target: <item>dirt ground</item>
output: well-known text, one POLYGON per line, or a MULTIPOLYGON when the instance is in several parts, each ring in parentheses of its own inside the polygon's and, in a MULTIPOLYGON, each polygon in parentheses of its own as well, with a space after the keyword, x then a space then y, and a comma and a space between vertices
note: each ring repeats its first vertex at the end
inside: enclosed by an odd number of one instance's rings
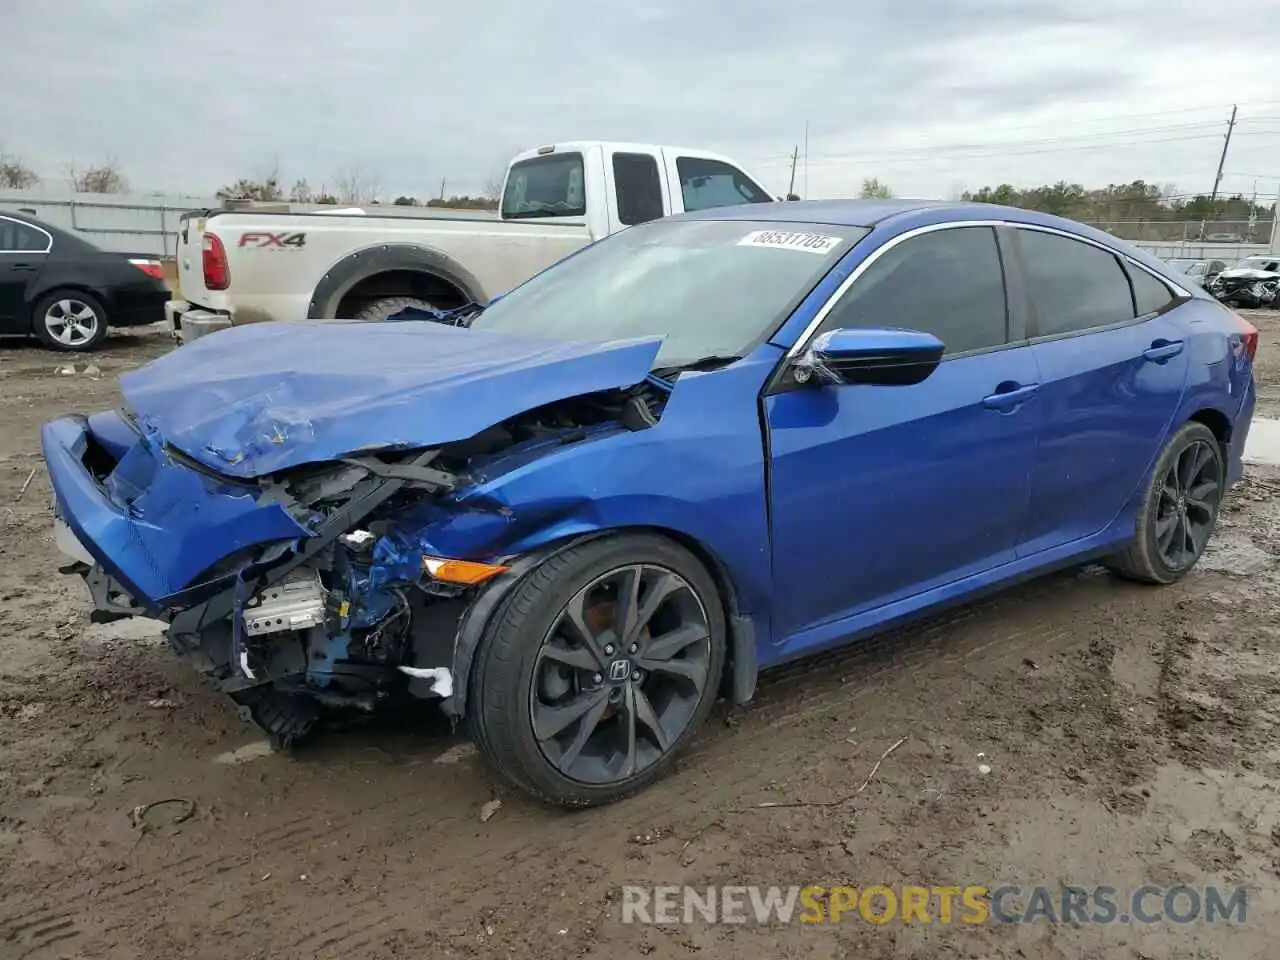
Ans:
MULTIPOLYGON (((500 786, 432 709, 330 734, 292 758, 269 753, 224 697, 205 687, 147 623, 90 627, 81 586, 58 575, 37 428, 54 415, 112 405, 117 374, 169 348, 161 332, 115 336, 94 360, 101 375, 59 375, 60 358, 25 344, 0 344, 0 891, 0 958, 382 958, 386 957, 671 958, 1233 958, 1273 957, 1280 923, 1280 497, 1280 474, 1253 471, 1225 506, 1215 544, 1194 575, 1168 589, 1139 588, 1091 567, 1054 576, 881 639, 765 678, 757 701, 742 711, 720 710, 673 776, 628 803, 578 814, 547 810, 500 786), (1245 923, 872 925, 854 915, 835 925, 624 925, 619 907, 621 884, 1059 885, 1248 886, 1245 923), (156 807, 135 827, 135 806, 172 799, 192 802, 156 807), (495 797, 503 804, 487 821, 479 813, 495 797), (904 737, 869 779, 878 757, 904 737)), ((1280 313, 1250 315, 1263 332, 1259 363, 1263 414, 1280 415, 1280 313)))

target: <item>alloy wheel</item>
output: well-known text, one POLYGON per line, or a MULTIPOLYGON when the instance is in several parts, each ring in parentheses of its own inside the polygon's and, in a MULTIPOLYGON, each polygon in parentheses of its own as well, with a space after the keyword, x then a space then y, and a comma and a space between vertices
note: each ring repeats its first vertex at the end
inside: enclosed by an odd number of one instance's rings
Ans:
POLYGON ((1155 536, 1160 558, 1171 570, 1180 571, 1192 566, 1203 550, 1212 531, 1221 494, 1221 470, 1216 452, 1207 440, 1196 440, 1186 446, 1171 463, 1162 481, 1156 508, 1155 536))
POLYGON ((46 328, 53 339, 69 348, 82 346, 92 340, 98 332, 100 320, 94 309, 83 301, 73 298, 63 298, 52 303, 46 310, 44 321, 46 328))
POLYGON ((559 613, 537 652, 531 681, 530 716, 534 735, 543 756, 565 776, 582 783, 609 784, 629 779, 659 761, 688 729, 711 677, 711 632, 705 607, 693 587, 681 575, 655 564, 633 564, 609 571, 578 591, 559 613))

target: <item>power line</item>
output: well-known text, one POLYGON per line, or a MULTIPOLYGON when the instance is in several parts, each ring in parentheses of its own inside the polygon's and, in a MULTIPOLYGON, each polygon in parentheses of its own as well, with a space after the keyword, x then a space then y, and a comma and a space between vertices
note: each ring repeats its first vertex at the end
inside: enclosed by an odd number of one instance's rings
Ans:
MULTIPOLYGON (((1059 135, 1017 140, 996 140, 974 143, 946 143, 934 147, 908 146, 872 155, 863 155, 850 152, 835 152, 815 155, 815 159, 861 159, 865 156, 868 160, 889 159, 899 156, 913 156, 941 151, 1003 150, 1010 147, 1028 147, 1052 144, 1096 141, 1184 130, 1205 130, 1222 127, 1224 120, 1202 120, 1192 122, 1132 127, 1090 133, 1059 135)), ((1205 106, 1178 110, 1160 111, 1144 114, 1117 115, 1107 118, 1070 122, 1097 122, 1173 115, 1210 109, 1205 106)), ((1237 125, 1280 121, 1280 115, 1255 116, 1236 119, 1237 125)), ((791 161, 788 157, 769 156, 760 160, 761 165, 791 161)), ((1254 105, 1280 104, 1280 101, 1253 101, 1244 103, 1254 105)), ((1034 129, 1044 124, 1021 125, 1021 129, 1034 129)), ((1016 130, 1020 126, 1002 127, 1003 130, 1016 130)))
MULTIPOLYGON (((1063 143, 1068 145, 1046 146, 1034 149, 1008 150, 1009 142, 994 141, 984 144, 963 145, 957 153, 906 149, 875 154, 836 153, 814 155, 814 163, 828 165, 838 163, 847 164, 912 163, 936 160, 962 160, 998 156, 1020 156, 1103 149, 1112 149, 1201 140, 1216 140, 1220 134, 1205 133, 1179 136, 1122 140, 1103 140, 1096 142, 1076 143, 1068 138, 1028 141, 1029 145, 1033 143, 1063 143)), ((1234 137, 1272 137, 1280 135, 1280 129, 1272 130, 1235 132, 1234 137)), ((757 161, 758 166, 776 165, 780 160, 772 158, 757 161)), ((938 146, 937 151, 952 151, 958 148, 954 145, 947 144, 938 146)), ((1135 133, 1144 132, 1135 130, 1127 132, 1130 137, 1135 133)), ((1220 121, 1210 126, 1222 126, 1220 121)), ((783 162, 790 162, 789 155, 783 162)))

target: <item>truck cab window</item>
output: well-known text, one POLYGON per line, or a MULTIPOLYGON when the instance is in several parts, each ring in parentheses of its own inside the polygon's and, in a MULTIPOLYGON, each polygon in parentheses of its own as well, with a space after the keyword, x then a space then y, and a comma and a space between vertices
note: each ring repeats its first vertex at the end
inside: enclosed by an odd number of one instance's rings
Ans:
POLYGON ((509 219, 543 217, 582 216, 586 213, 584 168, 582 155, 577 153, 539 155, 511 166, 502 200, 501 211, 503 217, 509 219))
POLYGON ((613 173, 617 198, 619 222, 625 225, 633 225, 661 218, 665 214, 657 161, 649 154, 615 153, 612 159, 613 173))
POLYGON ((678 157, 676 163, 685 211, 692 211, 750 203, 771 203, 774 199, 738 169, 727 163, 706 158, 678 157))

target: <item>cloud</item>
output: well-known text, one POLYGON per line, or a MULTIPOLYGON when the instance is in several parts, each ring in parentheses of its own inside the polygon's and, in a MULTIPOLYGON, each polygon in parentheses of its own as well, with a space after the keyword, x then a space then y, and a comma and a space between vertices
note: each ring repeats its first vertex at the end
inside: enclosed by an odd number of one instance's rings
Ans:
MULTIPOLYGON (((790 154, 809 124, 808 195, 833 196, 854 192, 864 176, 876 176, 908 195, 947 195, 962 186, 1073 180, 1091 185, 1142 178, 1195 190, 1210 187, 1229 103, 1244 103, 1224 187, 1280 191, 1280 105, 1274 92, 1274 58, 1225 51, 1203 32, 1204 6, 1184 0, 941 0, 847 3, 836 0, 640 0, 617 10, 583 0, 534 5, 484 0, 445 6, 394 0, 219 0, 173 0, 159 7, 147 0, 46 0, 0 5, 0 151, 19 154, 54 180, 70 163, 116 157, 136 188, 206 194, 240 176, 278 169, 286 180, 304 176, 316 187, 355 165, 394 194, 478 189, 518 150, 556 140, 599 138, 676 143, 718 150, 740 159, 778 193, 786 189, 790 154)), ((1276 50, 1280 19, 1252 17, 1248 50, 1276 50)))

